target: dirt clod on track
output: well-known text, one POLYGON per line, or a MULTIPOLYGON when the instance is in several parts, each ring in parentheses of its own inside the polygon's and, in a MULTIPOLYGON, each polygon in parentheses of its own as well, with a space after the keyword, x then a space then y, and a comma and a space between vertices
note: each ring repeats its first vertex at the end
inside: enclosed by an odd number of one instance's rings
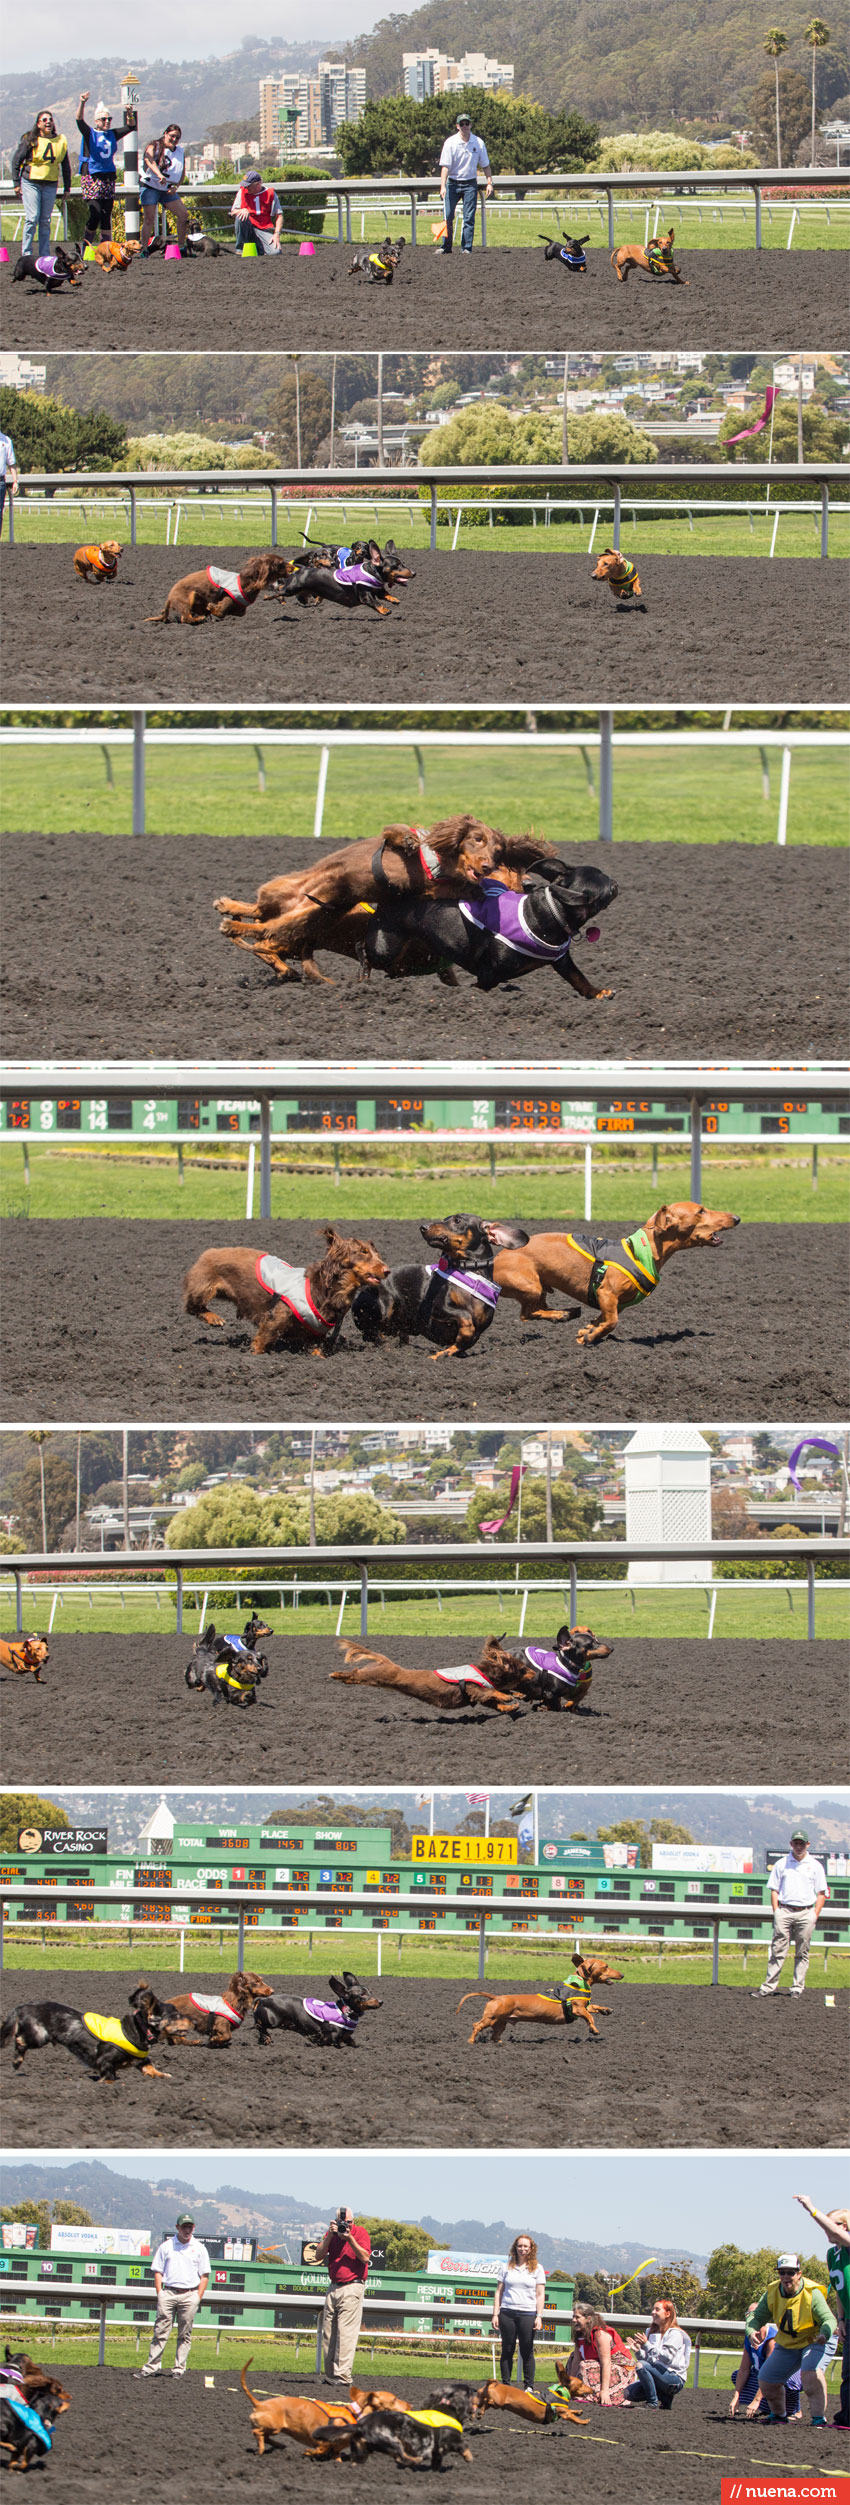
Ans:
MULTIPOLYGON (((850 1048, 844 984, 845 861, 839 850, 786 850, 735 843, 702 846, 622 845, 612 857, 620 894, 604 918, 599 947, 575 946, 576 961, 616 994, 611 1002, 588 1004, 547 969, 486 995, 463 973, 451 995, 436 979, 358 982, 358 968, 342 958, 320 957, 332 985, 284 983, 220 936, 212 899, 220 893, 249 897, 266 877, 313 864, 324 848, 305 840, 148 836, 131 840, 88 833, 7 835, 2 846, 4 1033, 8 1055, 130 1058, 197 1056, 247 1058, 310 1053, 329 1058, 363 1057, 556 1058, 563 1053, 620 1058, 799 1058, 801 1036, 811 1057, 840 1058, 850 1048), (35 922, 39 931, 39 982, 35 986, 18 981, 35 922), (715 934, 707 969, 706 930, 715 934)), ((579 856, 610 866, 610 847, 581 847, 579 856)), ((474 805, 474 787, 458 791, 459 806, 474 805)))
MULTIPOLYGON (((250 1355, 250 1328, 222 1306, 224 1327, 215 1330, 182 1312, 182 1274, 208 1245, 244 1245, 310 1264, 324 1248, 317 1221, 271 1222, 7 1221, 4 1230, 4 1289, 0 1319, 0 1373, 5 1420, 184 1421, 440 1421, 449 1403, 455 1421, 595 1419, 842 1416, 848 1397, 848 1296, 842 1232, 836 1224, 747 1225, 726 1234, 720 1243, 672 1259, 650 1300, 626 1310, 613 1337, 586 1349, 576 1345, 577 1322, 521 1322, 518 1305, 501 1300, 490 1328, 470 1357, 433 1362, 426 1340, 368 1346, 348 1317, 335 1355, 250 1355)), ((373 1240, 390 1265, 424 1259, 417 1224, 340 1216, 329 1184, 327 1214, 349 1233, 373 1240)), ((546 1221, 509 1206, 507 1185, 504 1215, 519 1216, 531 1231, 565 1231, 582 1217, 546 1221)), ((595 1231, 615 1237, 645 1220, 653 1205, 648 1194, 629 1216, 595 1231)), ((454 1194, 450 1184, 435 1186, 435 1216, 444 1216, 454 1194)))
MULTIPOLYGON (((168 2375, 138 2384, 126 2368, 63 2365, 58 2370, 73 2402, 56 2427, 56 2448, 43 2485, 66 2505, 103 2505, 106 2484, 119 2475, 123 2505, 150 2505, 152 2460, 167 2466, 167 2490, 177 2500, 213 2495, 229 2505, 252 2495, 297 2505, 343 2489, 365 2503, 372 2496, 419 2496, 422 2475, 375 2453, 361 2465, 306 2461, 302 2448, 281 2437, 260 2460, 250 2430, 249 2406, 238 2383, 238 2366, 216 2365, 213 2391, 192 2365, 177 2391, 168 2375)), ((505 2412, 491 2411, 468 2435, 472 2463, 450 2454, 441 2474, 439 2492, 459 2505, 492 2505, 496 2496, 533 2492, 537 2505, 562 2505, 566 2495, 585 2504, 604 2497, 604 2505, 717 2505, 722 2479, 841 2470, 845 2460, 845 2438, 831 2428, 813 2430, 806 2424, 771 2429, 727 2416, 729 2388, 721 2365, 715 2384, 679 2395, 672 2415, 637 2407, 627 2413, 588 2408, 586 2430, 565 2422, 531 2427, 505 2412)), ((254 2353, 248 2385, 261 2398, 274 2394, 333 2398, 311 2370, 312 2335, 306 2334, 298 2373, 280 2372, 264 2344, 253 2343, 247 2327, 243 2355, 254 2353)), ((380 2382, 413 2409, 427 2406, 430 2382, 381 2370, 380 2382)), ((359 2382, 370 2383, 369 2348, 363 2339, 356 2364, 359 2382)), ((551 2353, 541 2352, 538 2389, 552 2380, 551 2353)), ((35 2355, 51 2360, 43 2330, 28 2341, 35 2355)), ((446 2379, 445 2359, 434 2359, 434 2389, 446 2379)), ((147 2352, 147 2329, 143 2326, 138 2357, 147 2352)))
MULTIPOLYGON (((823 339, 835 350, 850 344, 840 251, 682 251, 680 262, 687 288, 633 277, 624 285, 616 281, 606 248, 590 248, 587 275, 573 281, 562 268, 545 262, 542 244, 529 249, 492 245, 439 261, 427 243, 406 251, 391 289, 348 278, 352 246, 320 242, 314 257, 302 259, 292 243, 278 257, 248 264, 231 255, 165 264, 159 257, 109 281, 93 270, 82 287, 45 300, 41 289, 11 284, 12 262, 2 275, 3 332, 7 347, 35 351, 77 349, 86 354, 108 349, 175 351, 268 351, 278 344, 310 352, 349 349, 490 350, 495 342, 530 350, 667 348, 775 350, 776 343, 803 350, 823 339)), ((409 217, 402 208, 390 231, 409 233, 409 217)), ((541 210, 540 230, 556 233, 554 218, 541 210)), ((420 232, 430 238, 430 218, 421 212, 420 232)))
MULTIPOLYGON (((774 704, 777 684, 776 617, 782 616, 783 698, 787 704, 844 702, 847 571, 844 562, 739 556, 640 557, 646 612, 621 613, 587 556, 511 553, 503 532, 499 551, 415 551, 415 574, 390 616, 259 602, 244 615, 193 628, 144 622, 160 610, 173 583, 211 560, 239 569, 245 549, 201 546, 127 549, 116 584, 93 589, 73 576, 71 543, 3 548, 3 684, 6 704, 128 704, 339 703, 341 686, 349 700, 417 705, 479 703, 485 686, 490 705, 650 703, 687 689, 689 703, 774 704), (50 613, 53 634, 34 651, 31 617, 50 613)), ((622 545, 630 552, 627 512, 622 545)))
MULTIPOLYGON (((847 2135, 850 2111, 844 2061, 846 1990, 832 2012, 815 1984, 793 2009, 788 1991, 765 2003, 742 1988, 620 1982, 594 1994, 612 2013, 597 2018, 598 2039, 584 2025, 509 2028, 501 2046, 467 2042, 490 1990, 458 2009, 463 1992, 476 1990, 476 1940, 470 1939, 468 1981, 382 1975, 382 2007, 361 2019, 354 2047, 320 2050, 294 2032, 276 2032, 264 2050, 249 2019, 222 2051, 168 2047, 160 2055, 167 2082, 124 2071, 113 2089, 92 2081, 72 2056, 53 2046, 27 2056, 23 2071, 12 2074, 8 2050, 1 2056, 6 2145, 54 2144, 59 2114, 68 2144, 104 2147, 350 2146, 398 2144, 400 2115, 410 2146, 496 2147, 504 2142, 507 2110, 514 2146, 580 2147, 598 2143, 603 2115, 606 2145, 624 2148, 658 2145, 659 2082, 663 2082, 664 2122, 671 2146, 743 2146, 752 2127, 752 2106, 769 2071, 773 2124, 781 2147, 811 2145, 813 2078, 840 2143, 847 2135)), ((119 2015, 135 1977, 107 1970, 107 1952, 94 1970, 5 1970, 3 2012, 29 1999, 119 2015)), ((318 1936, 312 1970, 274 1978, 276 1992, 293 1999, 318 1992, 340 1964, 344 1936, 333 1928, 318 1936)), ((209 1991, 210 1973, 188 1971, 182 1977, 156 1970, 151 1979, 160 1999, 177 1990, 209 1991)), ((514 1975, 492 1987, 498 1992, 536 1990, 535 1972, 517 1948, 514 1975)), ((754 1983, 763 1977, 764 1951, 752 1952, 754 1983)))
MULTIPOLYGON (((183 1684, 198 1622, 189 1614, 185 1634, 52 1634, 43 1686, 22 1678, 0 1681, 6 1784, 25 1783, 37 1765, 42 1784, 89 1782, 94 1764, 104 1784, 254 1784, 276 1779, 284 1765, 289 1783, 332 1788, 343 1767, 349 1783, 600 1785, 680 1782, 725 1783, 736 1767, 753 1784, 771 1784, 777 1775, 776 1731, 793 1729, 795 1778, 802 1783, 844 1783, 849 1741, 845 1646, 836 1641, 616 1639, 612 1659, 597 1665, 587 1707, 568 1715, 524 1710, 516 1723, 480 1708, 443 1714, 400 1694, 330 1680, 344 1659, 332 1635, 276 1634, 267 1647, 271 1671, 250 1714, 194 1698, 183 1684), (800 1696, 818 1697, 817 1715, 799 1714, 800 1696)), ((404 1666, 433 1669, 477 1658, 476 1636, 386 1634, 376 1597, 367 1642, 404 1666)), ((604 1593, 588 1596, 578 1612, 606 1636, 606 1605, 604 1593)), ((480 1635, 502 1630, 496 1593, 481 1598, 480 1635)), ((240 1626, 239 1611, 226 1604, 215 1609, 217 1625, 240 1626)), ((552 1634, 563 1613, 558 1594, 550 1595, 552 1634)), ((804 1587, 795 1599, 795 1617, 804 1622, 804 1587)), ((25 1624, 41 1624, 37 1599, 25 1624)))

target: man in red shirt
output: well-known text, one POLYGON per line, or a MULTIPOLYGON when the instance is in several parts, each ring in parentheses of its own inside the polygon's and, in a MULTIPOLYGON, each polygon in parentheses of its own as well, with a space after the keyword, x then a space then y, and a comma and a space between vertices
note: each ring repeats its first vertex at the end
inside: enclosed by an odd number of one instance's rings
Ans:
POLYGON ((323 2314, 323 2378, 327 2382, 348 2387, 351 2380, 364 2303, 366 2282, 371 2254, 371 2240, 365 2228, 355 2225, 353 2210, 341 2207, 318 2248, 317 2261, 327 2264, 330 2281, 323 2314))
POLYGON ((239 247, 252 240, 262 252, 277 252, 280 248, 280 238, 283 226, 283 215, 279 200, 273 188, 263 185, 260 174, 254 171, 240 186, 229 213, 236 221, 234 236, 239 247))

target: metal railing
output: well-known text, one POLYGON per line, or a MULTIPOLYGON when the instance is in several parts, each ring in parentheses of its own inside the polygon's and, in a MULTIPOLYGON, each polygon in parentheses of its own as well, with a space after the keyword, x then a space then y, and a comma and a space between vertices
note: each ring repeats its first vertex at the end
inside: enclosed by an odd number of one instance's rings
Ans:
MULTIPOLYGON (((548 173, 492 176, 493 196, 500 202, 531 195, 541 211, 550 205, 557 214, 566 197, 584 202, 599 196, 606 201, 608 247, 615 247, 614 204, 626 199, 681 197, 749 195, 755 207, 755 249, 763 246, 763 201, 765 192, 781 191, 841 198, 850 188, 850 171, 838 168, 782 169, 740 167, 720 169, 637 169, 625 172, 548 173)), ((295 197, 312 210, 336 205, 338 242, 352 242, 351 207, 406 206, 409 212, 411 243, 417 242, 417 210, 439 198, 440 180, 438 172, 424 176, 382 175, 371 178, 322 177, 321 181, 275 178, 274 187, 282 202, 295 197)), ((235 182, 196 181, 183 184, 184 198, 198 206, 207 200, 232 204, 235 182)), ((487 248, 487 206, 482 187, 479 191, 481 246, 487 248)), ((15 188, 10 180, 0 181, 0 206, 15 202, 15 188)), ((126 200, 125 186, 117 184, 116 198, 126 200)), ((71 198, 82 198, 78 185, 72 185, 71 198)))
MULTIPOLYGON (((264 1572, 278 1586, 286 1573, 320 1569, 323 1584, 350 1587, 359 1580, 361 1638, 369 1633, 370 1578, 385 1584, 393 1566, 411 1562, 420 1565, 425 1582, 433 1585, 441 1569, 473 1564, 497 1553, 505 1568, 562 1563, 557 1587, 568 1578, 571 1616, 575 1611, 579 1567, 628 1562, 664 1565, 724 1562, 763 1565, 781 1557, 805 1564, 808 1637, 815 1638, 816 1565, 850 1560, 850 1537, 806 1537, 802 1560, 798 1537, 771 1537, 769 1552, 761 1539, 690 1541, 686 1544, 624 1541, 504 1541, 495 1550, 485 1541, 379 1544, 360 1549, 359 1543, 241 1547, 171 1548, 165 1552, 175 1579, 176 1632, 182 1633, 186 1576, 210 1583, 219 1567, 247 1587, 264 1572)), ((150 1555, 145 1552, 76 1551, 68 1557, 22 1550, 0 1561, 0 1589, 7 1576, 14 1585, 16 1633, 23 1633, 24 1590, 33 1591, 32 1577, 91 1576, 150 1577, 150 1555)))
MULTIPOLYGON (((71 1092, 93 1095, 111 1090, 129 1100, 194 1091, 256 1100, 260 1151, 260 1219, 271 1219, 272 1103, 283 1092, 324 1101, 334 1091, 355 1088, 360 1097, 392 1087, 404 1094, 429 1094, 475 1103, 522 1087, 592 1102, 618 1091, 678 1095, 689 1103, 690 1198, 702 1200, 702 1108, 719 1087, 746 1101, 772 1097, 780 1104, 790 1089, 795 1097, 812 1099, 847 1086, 846 1065, 726 1065, 633 1062, 473 1063, 288 1062, 285 1066, 258 1062, 7 1062, 0 1066, 0 1085, 10 1093, 47 1101, 71 1092)), ((565 1123, 552 1137, 580 1142, 585 1152, 585 1219, 591 1217, 592 1144, 585 1129, 565 1123)), ((451 1140, 513 1138, 513 1132, 483 1131, 470 1122, 470 1130, 447 1133, 451 1140)), ((197 1143, 197 1129, 169 1130, 168 1141, 197 1143)), ((306 1140, 315 1147, 316 1132, 286 1131, 287 1142, 306 1140)), ((398 1142, 398 1132, 372 1131, 358 1136, 398 1142)), ((792 1135, 775 1134, 770 1146, 795 1144, 792 1135)), ((250 1165, 250 1217, 253 1200, 253 1161, 250 1165)), ((669 1146, 669 1133, 658 1132, 657 1138, 669 1146)), ((823 1134, 823 1144, 832 1144, 833 1134, 823 1134)))
MULTIPOLYGON (((850 729, 733 729, 724 718, 722 729, 617 730, 617 710, 599 707, 597 731, 407 730, 266 727, 260 715, 252 726, 200 728, 194 722, 149 729, 145 712, 134 708, 131 727, 58 729, 40 725, 21 727, 0 721, 0 747, 95 747, 101 752, 128 747, 133 749, 133 835, 146 832, 145 763, 148 750, 200 747, 209 757, 230 747, 244 747, 261 756, 263 749, 298 747, 318 750, 319 762, 313 832, 315 841, 322 837, 329 760, 332 752, 363 749, 407 750, 420 759, 431 750, 484 752, 514 750, 531 758, 541 752, 580 753, 594 794, 589 753, 599 751, 598 840, 614 841, 613 753, 615 749, 703 749, 718 755, 737 750, 758 750, 770 794, 764 755, 773 746, 782 750, 776 843, 786 844, 792 759, 795 750, 850 748, 850 729)), ((424 791, 424 768, 419 777, 424 791)))
MULTIPOLYGON (((244 1966, 246 1930, 259 1937, 258 1926, 245 1920, 247 1914, 279 1908, 290 1916, 315 1909, 333 1913, 333 1932, 374 1927, 374 1917, 411 1915, 417 1937, 423 1917, 464 1906, 466 1920, 478 1926, 478 1981, 483 1982, 486 1971, 487 1928, 491 1924, 493 1944, 513 1946, 512 1925, 523 1918, 520 1899, 508 1908, 508 1899, 488 1899, 486 1906, 475 1905, 473 1891, 461 1901, 427 1890, 406 1893, 377 1886, 366 1891, 346 1890, 344 1898, 333 1897, 327 1888, 249 1889, 229 1883, 223 1906, 236 1913, 236 1958, 240 1971, 244 1966), (367 1925, 353 1923, 346 1918, 359 1911, 372 1917, 367 1925)), ((609 1937, 639 1911, 646 1921, 694 1929, 697 1919, 703 1936, 712 1938, 712 1986, 719 1986, 720 1927, 737 1919, 751 1931, 773 1932, 774 1918, 772 1907, 720 1905, 664 1901, 644 1908, 586 1894, 577 1908, 565 1899, 562 1905, 534 1900, 545 1916, 557 1920, 559 1933, 578 1935, 574 1918, 578 1910, 582 1940, 601 1932, 609 1937)), ((0 1969, 2 1973, 7 1904, 56 1906, 56 1886, 4 1877, 0 1879, 0 1969)), ((150 1905, 153 1890, 150 1881, 145 1885, 85 1885, 85 1905, 150 1905)), ((850 1937, 850 1914, 824 1907, 819 1919, 822 1945, 843 1946, 850 1937)), ((179 1890, 174 1889, 174 1904, 204 1893, 203 1888, 179 1890)), ((80 1922, 50 1925, 52 1935, 65 1926, 80 1938, 80 1922)), ((164 1929, 184 1929, 173 1921, 173 1906, 169 1906, 170 1921, 156 1925, 161 1938, 164 1929)), ((633 1940, 657 1939, 657 1931, 632 1931, 633 1940)), ((80 1889, 80 1879, 66 1881, 68 1892, 80 1889)), ((451 1945, 459 1945, 460 1934, 450 1933, 451 1945)), ((279 1927, 291 1931, 291 1923, 279 1927)))
MULTIPOLYGON (((606 485, 613 491, 613 537, 619 545, 623 497, 628 504, 630 491, 668 481, 683 487, 683 465, 674 463, 566 463, 448 464, 370 468, 368 475, 370 491, 392 491, 403 497, 427 489, 430 515, 430 548, 437 549, 438 501, 458 503, 446 493, 453 481, 461 488, 511 486, 531 489, 538 483, 550 492, 559 485, 569 490, 592 486, 602 502, 606 485)), ((187 471, 179 469, 39 472, 21 473, 20 484, 27 492, 75 488, 122 490, 129 502, 131 546, 137 545, 137 500, 140 489, 180 488, 183 494, 208 488, 259 489, 270 496, 270 534, 272 548, 278 545, 279 497, 303 496, 304 487, 327 490, 328 485, 363 488, 364 472, 356 466, 335 465, 333 471, 304 466, 300 469, 187 471)), ((828 557, 830 488, 850 484, 847 464, 836 462, 776 462, 769 464, 722 462, 710 464, 711 486, 762 487, 785 483, 809 483, 820 492, 820 557, 828 557)), ((10 534, 14 535, 14 498, 9 498, 10 534)), ((575 495, 575 504, 590 501, 575 495)))

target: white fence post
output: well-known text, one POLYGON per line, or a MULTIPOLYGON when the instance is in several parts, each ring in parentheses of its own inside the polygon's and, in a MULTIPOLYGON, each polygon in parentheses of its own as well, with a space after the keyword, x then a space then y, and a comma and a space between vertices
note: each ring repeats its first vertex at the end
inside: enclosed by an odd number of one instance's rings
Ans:
POLYGON ((786 846, 792 753, 789 747, 784 747, 782 754, 781 777, 778 824, 777 831, 777 845, 786 846))
POLYGON ((321 748, 314 817, 313 834, 314 840, 320 840, 322 833, 324 810, 330 751, 326 745, 321 748))

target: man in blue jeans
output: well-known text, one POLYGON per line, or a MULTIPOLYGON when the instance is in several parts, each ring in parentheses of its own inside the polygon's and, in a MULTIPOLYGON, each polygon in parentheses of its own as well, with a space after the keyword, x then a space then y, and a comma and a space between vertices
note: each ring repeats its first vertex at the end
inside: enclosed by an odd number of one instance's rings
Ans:
POLYGON ((0 533, 1 533, 7 490, 11 498, 17 492, 17 472, 14 449, 11 438, 4 433, 0 433, 0 533))
POLYGON ((485 143, 472 133, 470 115, 462 112, 458 117, 456 132, 446 139, 441 152, 440 165, 440 190, 445 214, 446 238, 436 249, 447 256, 452 250, 454 219, 458 205, 462 203, 463 214, 461 250, 468 253, 472 252, 478 193, 479 168, 486 172, 486 198, 493 197, 492 177, 485 143))

